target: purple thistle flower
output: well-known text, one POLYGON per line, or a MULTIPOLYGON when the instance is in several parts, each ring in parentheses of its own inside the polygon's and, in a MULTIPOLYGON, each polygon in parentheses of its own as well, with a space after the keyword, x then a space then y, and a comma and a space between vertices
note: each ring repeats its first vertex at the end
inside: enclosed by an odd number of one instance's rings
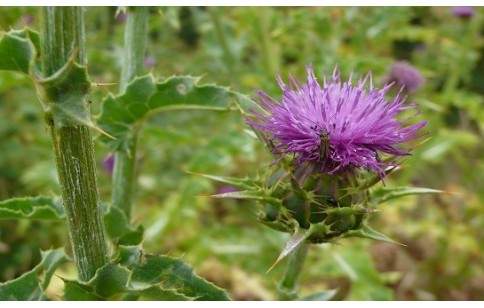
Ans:
POLYGON ((416 133, 426 125, 426 121, 411 125, 403 126, 408 119, 399 121, 395 118, 401 111, 415 107, 414 105, 403 106, 406 97, 401 98, 402 90, 390 101, 385 100, 385 95, 393 84, 388 84, 382 89, 373 88, 371 72, 353 86, 351 76, 347 82, 341 83, 340 72, 336 67, 329 82, 324 78, 323 88, 317 81, 311 66, 307 66, 307 83, 302 85, 290 76, 290 86, 285 85, 279 76, 278 82, 283 92, 282 100, 278 102, 259 90, 260 103, 258 103, 265 113, 251 111, 260 121, 247 120, 248 124, 259 130, 268 134, 270 142, 274 144, 273 153, 280 155, 278 162, 287 154, 293 154, 299 166, 305 163, 316 163, 324 173, 332 174, 338 171, 344 174, 354 172, 357 167, 376 171, 383 179, 385 175, 383 167, 395 164, 381 162, 377 153, 399 156, 408 155, 410 151, 398 149, 397 145, 419 137, 416 133), (370 79, 369 89, 365 90, 365 83, 370 79))
POLYGON ((474 15, 475 11, 473 7, 465 6, 461 6, 463 7, 453 7, 452 10, 452 14, 457 17, 466 18, 472 17, 474 15))
POLYGON ((395 82, 395 86, 396 85, 400 87, 404 86, 408 93, 414 93, 423 85, 424 81, 423 77, 417 69, 405 61, 398 61, 391 66, 390 71, 384 82, 385 83, 395 82))

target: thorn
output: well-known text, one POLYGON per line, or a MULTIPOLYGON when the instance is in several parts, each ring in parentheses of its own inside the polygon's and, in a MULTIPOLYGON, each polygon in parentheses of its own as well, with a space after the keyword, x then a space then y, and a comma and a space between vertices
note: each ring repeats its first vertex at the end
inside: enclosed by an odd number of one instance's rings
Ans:
POLYGON ((279 256, 275 262, 269 269, 266 273, 267 274, 268 273, 276 266, 287 256, 290 254, 301 244, 309 237, 311 231, 309 230, 302 229, 298 228, 291 237, 286 244, 286 245, 279 256))
POLYGON ((103 130, 99 127, 94 125, 94 124, 91 123, 91 125, 89 125, 91 128, 97 131, 111 139, 116 140, 118 139, 113 136, 109 134, 103 130))
POLYGON ((285 255, 283 257, 283 254, 281 253, 273 265, 266 271, 266 275, 274 268, 284 259, 285 255))

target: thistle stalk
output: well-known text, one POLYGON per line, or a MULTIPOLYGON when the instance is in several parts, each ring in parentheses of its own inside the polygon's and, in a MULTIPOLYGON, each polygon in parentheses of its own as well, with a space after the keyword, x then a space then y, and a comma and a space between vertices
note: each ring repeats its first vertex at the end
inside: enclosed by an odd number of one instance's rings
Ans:
MULTIPOLYGON (((57 120, 48 107, 45 112, 45 116, 53 141, 56 164, 62 195, 63 203, 66 213, 71 245, 80 280, 87 281, 94 276, 97 270, 108 262, 103 218, 99 200, 97 185, 96 167, 92 139, 89 127, 80 121, 63 122, 57 120)), ((79 7, 45 7, 42 12, 42 28, 41 57, 43 77, 47 79, 54 76, 72 59, 82 67, 87 63, 84 44, 84 32, 83 9, 79 7)), ((73 110, 89 116, 89 108, 84 96, 78 94, 87 92, 86 83, 73 81, 68 87, 50 89, 50 93, 39 93, 39 97, 45 106, 51 106, 69 112, 73 110)))
MULTIPOLYGON (((128 9, 126 29, 125 30, 125 36, 123 65, 119 90, 121 93, 125 91, 130 81, 138 74, 142 72, 143 66, 143 60, 145 55, 147 44, 148 22, 148 7, 133 7, 128 9)), ((112 185, 113 189, 112 196, 112 205, 118 207, 123 210, 128 219, 130 218, 135 180, 136 158, 138 135, 138 129, 132 133, 128 148, 116 151, 115 156, 115 162, 112 180, 112 185)))
POLYGON ((301 273, 306 258, 309 244, 304 243, 299 245, 290 256, 288 260, 287 266, 284 273, 282 278, 278 285, 277 291, 278 295, 278 300, 293 300, 297 298, 297 285, 300 273, 301 273))

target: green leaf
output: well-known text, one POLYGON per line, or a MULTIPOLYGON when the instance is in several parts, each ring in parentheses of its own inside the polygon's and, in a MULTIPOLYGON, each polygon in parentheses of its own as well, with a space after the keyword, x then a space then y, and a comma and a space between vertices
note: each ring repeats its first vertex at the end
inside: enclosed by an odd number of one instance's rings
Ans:
POLYGON ((101 140, 109 144, 112 150, 125 150, 129 148, 133 134, 140 128, 143 123, 152 113, 162 111, 190 109, 221 110, 229 110, 233 104, 250 104, 250 100, 246 97, 223 87, 212 85, 198 85, 199 78, 188 76, 172 77, 157 83, 151 75, 146 75, 135 79, 129 84, 125 92, 117 96, 108 96, 103 103, 103 112, 98 121, 101 128, 117 139, 113 140, 102 136, 101 140))
POLYGON ((111 206, 108 211, 108 212, 104 214, 104 220, 107 233, 111 240, 119 244, 124 245, 137 245, 141 243, 143 239, 144 230, 142 226, 135 228, 131 227, 125 214, 122 210, 115 206, 111 206))
POLYGON ((338 290, 339 289, 332 289, 334 290, 330 290, 319 292, 302 297, 296 300, 301 301, 328 301, 332 299, 337 294, 338 290))
POLYGON ((92 288, 80 282, 72 280, 64 280, 64 293, 62 297, 63 300, 72 301, 98 301, 104 299, 99 296, 95 294, 92 288))
POLYGON ((8 300, 9 301, 13 300, 18 301, 24 301, 43 300, 44 298, 43 290, 42 290, 38 275, 38 271, 36 268, 32 270, 13 280, 0 284, 0 300, 4 301, 8 300))
POLYGON ((144 255, 142 263, 133 268, 133 272, 130 281, 130 285, 135 285, 139 287, 160 284, 166 289, 173 289, 187 297, 197 300, 230 300, 228 294, 223 290, 211 283, 198 276, 191 267, 179 259, 166 256, 154 255, 144 255))
POLYGON ((97 270, 95 275, 88 283, 72 280, 64 280, 65 284, 65 289, 63 297, 64 300, 93 300, 108 299, 115 295, 127 293, 127 288, 130 272, 127 268, 120 265, 111 263, 97 270))
POLYGON ((125 292, 130 273, 128 269, 119 265, 109 264, 102 268, 97 271, 96 275, 90 283, 94 288, 95 293, 99 295, 104 298, 108 298, 116 294, 125 292))
POLYGON ((163 256, 142 256, 150 260, 146 263, 138 263, 142 255, 141 249, 137 246, 125 247, 121 246, 119 260, 129 266, 114 263, 108 264, 97 271, 95 276, 88 283, 71 280, 64 280, 65 284, 64 300, 97 300, 119 298, 123 295, 129 298, 141 297, 141 299, 156 300, 225 300, 229 298, 224 291, 197 276, 190 267, 179 260, 163 256))
POLYGON ((250 190, 252 191, 242 191, 230 192, 221 194, 211 195, 212 198, 222 198, 243 199, 249 200, 264 201, 270 203, 270 204, 279 205, 281 204, 281 200, 272 197, 266 196, 264 191, 256 191, 250 190))
POLYGON ((86 67, 78 64, 74 61, 74 53, 70 60, 59 70, 54 74, 44 79, 40 79, 35 82, 38 97, 46 114, 47 119, 53 121, 57 127, 76 125, 85 125, 97 129, 91 122, 87 97, 90 89, 91 84, 88 78, 86 67))
POLYGON ((25 28, 21 30, 13 30, 9 31, 9 34, 13 36, 30 40, 34 46, 35 50, 38 52, 41 50, 40 45, 40 34, 37 32, 29 28, 25 28))
POLYGON ((48 197, 40 196, 38 197, 29 197, 9 199, 0 202, 0 219, 13 219, 24 218, 34 220, 65 220, 65 214, 61 199, 56 197, 48 197))
POLYGON ((70 260, 69 259, 64 250, 64 248, 58 248, 58 249, 46 251, 41 251, 42 260, 41 264, 44 270, 44 277, 42 280, 42 286, 43 290, 47 289, 51 279, 56 269, 62 264, 70 260))
POLYGON ((393 240, 387 236, 373 229, 369 226, 365 224, 363 224, 361 228, 356 230, 350 230, 343 234, 342 237, 346 238, 351 237, 358 237, 371 239, 381 241, 387 242, 404 246, 406 246, 402 244, 393 240))
POLYGON ((0 300, 46 300, 49 299, 45 296, 44 291, 49 285, 51 277, 59 265, 67 261, 68 259, 63 248, 41 252, 42 260, 34 269, 13 280, 4 283, 0 283, 0 300), (44 273, 44 278, 42 279, 38 276, 42 272, 42 268, 44 273))
POLYGON ((184 301, 193 300, 193 298, 186 297, 185 295, 179 293, 175 290, 167 290, 162 288, 161 285, 155 285, 147 288, 141 289, 130 289, 129 292, 130 294, 139 296, 143 299, 153 300, 174 301, 184 301))
MULTIPOLYGON (((31 64, 33 63, 36 53, 34 45, 29 38, 28 32, 33 33, 30 29, 25 31, 11 31, 8 33, 1 34, 0 41, 0 70, 7 70, 18 71, 27 74, 29 73, 31 64)), ((35 38, 38 38, 38 33, 37 36, 31 35, 35 38)))
POLYGON ((138 246, 124 246, 120 245, 118 249, 117 260, 120 264, 128 268, 128 269, 132 269, 137 263, 139 263, 141 257, 143 253, 141 248, 138 246))
POLYGON ((257 188, 257 184, 256 186, 255 183, 254 179, 250 179, 248 178, 242 179, 231 177, 227 177, 205 174, 197 173, 188 171, 190 172, 187 173, 194 175, 206 178, 215 181, 236 187, 237 188, 245 190, 252 190, 257 188))
POLYGON ((413 187, 403 187, 391 188, 384 187, 374 190, 371 194, 371 203, 376 206, 377 205, 392 199, 394 199, 409 195, 424 194, 436 194, 445 193, 444 191, 425 188, 413 187))

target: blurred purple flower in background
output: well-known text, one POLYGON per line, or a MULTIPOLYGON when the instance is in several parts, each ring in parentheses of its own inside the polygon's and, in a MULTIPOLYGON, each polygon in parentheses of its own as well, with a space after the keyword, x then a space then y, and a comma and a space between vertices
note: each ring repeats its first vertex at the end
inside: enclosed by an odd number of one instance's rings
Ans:
POLYGON ((217 189, 216 194, 224 194, 228 193, 240 191, 237 188, 229 185, 218 186, 217 189))
POLYGON ((114 154, 110 154, 106 156, 106 157, 103 161, 103 166, 106 171, 110 174, 112 174, 114 166, 115 158, 114 154))
POLYGON ((475 13, 475 11, 473 7, 467 6, 462 6, 460 7, 453 7, 452 10, 452 14, 457 17, 466 18, 472 17, 475 13))
POLYGON ((384 78, 384 83, 389 83, 394 82, 400 89, 403 85, 408 93, 414 93, 423 85, 424 81, 423 77, 417 69, 405 61, 398 61, 393 64, 390 69, 389 73, 385 79, 384 78))
POLYGON ((145 68, 152 68, 156 65, 156 61, 154 57, 150 56, 146 56, 144 60, 144 64, 143 62, 145 68))
POLYGON ((414 48, 416 52, 421 53, 423 53, 427 51, 427 45, 424 43, 418 43, 414 48))
POLYGON ((31 25, 33 24, 35 19, 34 15, 30 14, 27 14, 23 16, 22 19, 26 27, 27 26, 31 25))
POLYGON ((266 112, 252 112, 260 121, 247 119, 247 123, 269 136, 269 140, 274 143, 273 153, 281 155, 279 161, 287 154, 293 154, 298 164, 311 163, 315 164, 325 173, 332 174, 337 171, 343 173, 353 172, 357 167, 376 171, 382 178, 385 176, 384 167, 392 164, 381 162, 376 152, 399 156, 408 155, 409 151, 396 148, 398 144, 417 138, 417 132, 426 125, 426 121, 404 126, 407 119, 399 121, 395 118, 401 111, 415 107, 414 105, 403 106, 405 99, 401 97, 401 91, 390 102, 384 98, 391 85, 387 85, 382 89, 373 88, 370 74, 353 85, 351 76, 347 82, 341 83, 339 69, 335 69, 329 81, 324 78, 323 88, 317 81, 311 66, 307 66, 307 83, 303 85, 290 76, 290 86, 285 85, 279 76, 278 81, 283 93, 280 103, 261 91, 257 92, 260 98, 259 106, 266 112), (370 80, 369 88, 365 90, 365 83, 370 80))
POLYGON ((127 15, 126 13, 121 11, 122 12, 119 12, 116 16, 116 22, 119 23, 125 23, 127 20, 127 15))

